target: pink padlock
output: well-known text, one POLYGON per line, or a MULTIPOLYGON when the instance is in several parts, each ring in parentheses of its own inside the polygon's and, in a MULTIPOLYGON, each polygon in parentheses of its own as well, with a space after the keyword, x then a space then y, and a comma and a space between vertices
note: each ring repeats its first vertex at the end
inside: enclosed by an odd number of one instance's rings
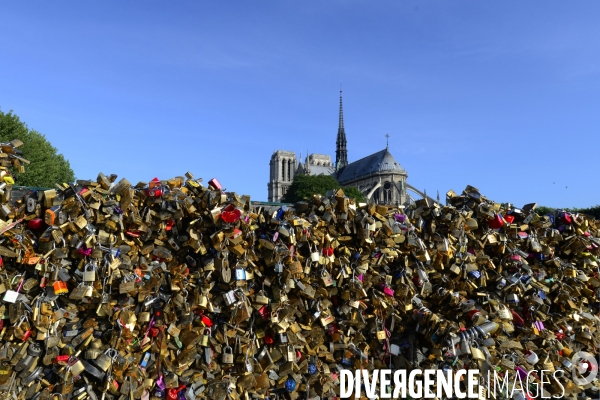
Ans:
POLYGON ((515 369, 515 370, 521 379, 521 380, 526 379, 528 374, 526 370, 522 367, 521 366, 517 366, 515 369))
POLYGON ((394 290, 389 287, 385 286, 384 286, 383 290, 384 294, 390 297, 393 297, 394 295, 394 290))
POLYGON ((540 332, 544 330, 545 328, 545 327, 542 321, 536 321, 535 324, 536 327, 540 332))

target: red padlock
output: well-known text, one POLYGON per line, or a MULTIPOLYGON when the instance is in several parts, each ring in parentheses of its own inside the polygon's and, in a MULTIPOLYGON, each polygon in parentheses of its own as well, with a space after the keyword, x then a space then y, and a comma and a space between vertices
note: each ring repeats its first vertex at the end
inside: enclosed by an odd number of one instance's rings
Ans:
POLYGON ((488 225, 490 229, 499 229, 503 226, 504 222, 501 215, 497 214, 495 214, 493 218, 489 220, 488 221, 488 225))
POLYGON ((38 230, 43 228, 45 223, 41 218, 35 218, 33 219, 28 221, 28 225, 29 229, 34 230, 38 230))
POLYGON ((213 326, 213 323, 207 316, 203 315, 202 314, 201 319, 202 323, 207 327, 209 327, 209 328, 213 326))
POLYGON ((149 182, 149 186, 147 190, 146 191, 146 196, 149 197, 158 197, 162 196, 163 192, 162 188, 161 187, 161 182, 155 177, 154 179, 149 182))
POLYGON ((60 355, 56 357, 54 362, 57 364, 66 365, 68 362, 70 356, 68 355, 60 355))
POLYGON ((27 339, 32 335, 32 331, 33 330, 29 329, 24 333, 22 340, 23 342, 27 341, 27 339))
POLYGON ((521 327, 524 325, 524 319, 518 314, 513 310, 511 310, 512 318, 513 318, 513 322, 516 326, 521 327))
POLYGON ((265 305, 266 306, 262 306, 258 311, 261 316, 265 321, 269 319, 270 315, 270 312, 267 306, 265 305))
POLYGON ((274 341, 273 337, 266 333, 263 339, 266 345, 271 345, 275 342, 274 341))
POLYGON ((222 186, 216 178, 212 178, 208 183, 213 189, 218 190, 222 190, 222 186))
POLYGON ((146 196, 149 197, 161 197, 163 194, 163 190, 160 188, 155 188, 153 189, 147 189, 146 192, 146 196))
POLYGON ((178 392, 176 389, 172 388, 168 389, 167 390, 166 395, 166 399, 169 400, 177 400, 178 396, 178 392))
POLYGON ((221 216, 222 220, 227 223, 234 223, 238 221, 240 219, 241 215, 241 211, 231 204, 230 204, 222 211, 221 216))

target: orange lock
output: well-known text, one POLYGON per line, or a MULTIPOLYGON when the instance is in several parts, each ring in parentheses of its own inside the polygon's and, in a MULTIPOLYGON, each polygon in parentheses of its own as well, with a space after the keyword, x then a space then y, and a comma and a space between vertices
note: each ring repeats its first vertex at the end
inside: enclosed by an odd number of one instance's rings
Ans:
POLYGON ((44 220, 47 225, 52 226, 54 225, 57 220, 59 206, 53 206, 45 211, 44 220))
POLYGON ((58 295, 69 293, 68 292, 67 284, 64 282, 59 280, 59 281, 54 282, 53 286, 55 294, 58 295))

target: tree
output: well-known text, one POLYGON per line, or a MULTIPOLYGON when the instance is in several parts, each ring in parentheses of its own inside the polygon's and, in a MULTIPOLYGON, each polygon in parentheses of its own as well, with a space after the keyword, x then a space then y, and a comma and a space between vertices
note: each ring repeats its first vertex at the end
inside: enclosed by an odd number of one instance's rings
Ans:
POLYGON ((68 161, 62 155, 57 153, 57 149, 48 142, 44 135, 34 130, 29 130, 26 124, 20 121, 19 117, 11 111, 5 113, 0 110, 0 142, 8 142, 14 139, 20 139, 24 144, 19 148, 23 153, 23 157, 32 163, 25 166, 25 172, 20 174, 15 171, 11 171, 15 177, 16 184, 24 186, 45 187, 53 187, 55 183, 72 182, 76 179, 68 161))
POLYGON ((579 213, 588 215, 597 219, 600 219, 600 205, 590 207, 582 208, 555 208, 543 206, 538 206, 535 210, 537 214, 542 215, 550 214, 557 210, 562 210, 573 213, 579 213))
POLYGON ((358 188, 354 187, 344 187, 342 188, 346 196, 354 199, 358 202, 366 202, 366 199, 363 194, 358 188))
MULTIPOLYGON (((286 202, 297 202, 309 198, 315 194, 325 195, 328 190, 340 189, 340 186, 336 179, 332 176, 320 175, 315 176, 309 175, 296 175, 292 183, 283 197, 282 200, 286 202)), ((365 201, 365 199, 361 192, 356 187, 346 187, 343 188, 345 195, 360 202, 365 201)))

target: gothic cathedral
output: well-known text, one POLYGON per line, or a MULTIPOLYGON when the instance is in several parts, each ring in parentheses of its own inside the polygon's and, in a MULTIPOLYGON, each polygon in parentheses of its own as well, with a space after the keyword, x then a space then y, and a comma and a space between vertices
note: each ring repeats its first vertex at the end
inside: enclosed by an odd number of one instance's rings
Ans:
POLYGON ((339 120, 334 164, 329 155, 319 154, 313 154, 307 155, 304 161, 299 162, 294 151, 277 150, 272 154, 270 162, 270 179, 268 185, 268 202, 279 202, 293 181, 295 175, 299 174, 322 175, 333 175, 343 187, 350 186, 356 187, 369 199, 378 204, 403 204, 408 200, 406 190, 407 173, 396 160, 390 152, 388 146, 382 150, 350 163, 348 161, 347 143, 343 115, 342 92, 340 90, 339 120))

